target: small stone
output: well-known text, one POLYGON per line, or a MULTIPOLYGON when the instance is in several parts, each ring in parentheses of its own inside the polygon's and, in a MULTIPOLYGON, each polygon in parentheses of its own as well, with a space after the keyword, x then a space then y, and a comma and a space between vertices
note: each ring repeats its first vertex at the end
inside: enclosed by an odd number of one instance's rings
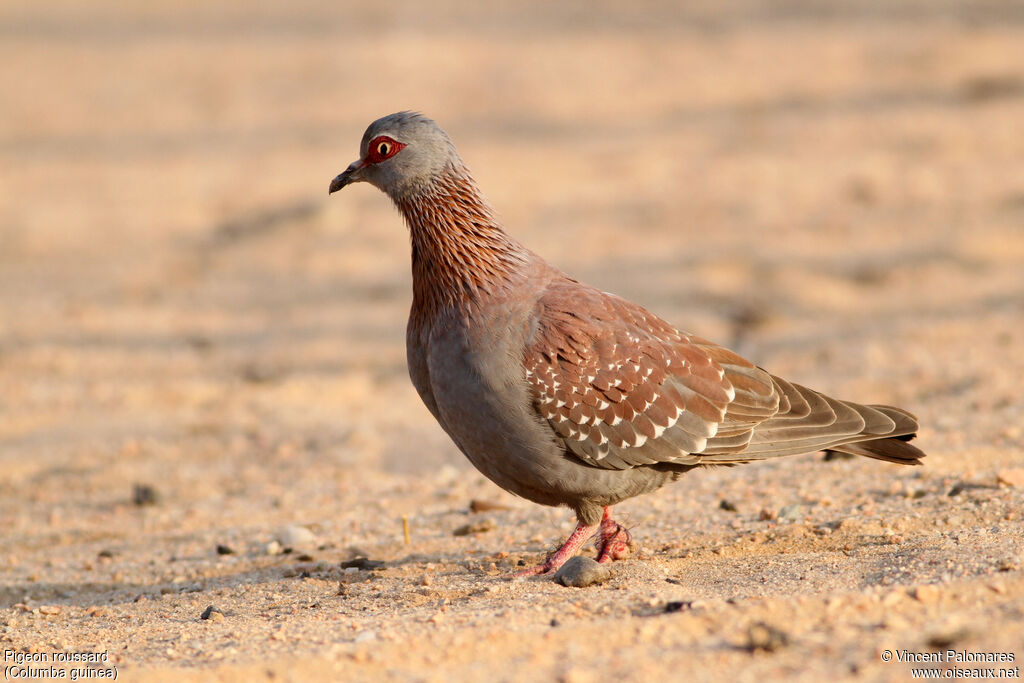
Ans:
POLYGON ((759 521, 770 521, 776 519, 776 514, 772 511, 764 507, 759 514, 759 521))
POLYGON ((225 616, 222 610, 213 605, 209 605, 201 614, 201 619, 216 622, 220 622, 225 620, 225 616))
POLYGON ((132 502, 137 506, 150 506, 158 503, 160 497, 155 487, 148 484, 135 483, 133 489, 132 502))
POLYGON ((275 540, 266 544, 264 550, 266 555, 278 555, 282 553, 283 549, 281 543, 275 540))
POLYGON ((1013 487, 1024 488, 1024 468, 1001 469, 997 474, 997 479, 1000 484, 1013 487))
POLYGON ((940 649, 945 649, 950 647, 957 643, 966 639, 972 635, 968 628, 954 624, 950 624, 933 631, 926 640, 927 645, 933 648, 940 649))
POLYGON ((997 570, 1001 572, 1007 572, 1016 570, 1019 566, 1018 561, 1012 558, 1004 558, 999 561, 997 565, 997 570))
POLYGON ((478 513, 499 510, 505 510, 512 509, 508 506, 497 502, 474 499, 470 501, 469 508, 471 512, 478 513))
POLYGON ((284 547, 299 548, 313 546, 316 542, 316 537, 310 530, 305 527, 297 525, 288 525, 278 534, 277 539, 284 547))
POLYGON ((607 565, 603 565, 590 558, 581 556, 575 556, 567 561, 555 574, 554 580, 564 586, 580 588, 603 583, 611 576, 611 568, 607 565))
POLYGON ((957 496, 969 488, 968 484, 964 482, 956 482, 950 489, 947 494, 948 497, 953 497, 957 496))
POLYGON ((373 642, 373 641, 377 640, 377 632, 370 630, 359 633, 356 637, 354 642, 359 643, 373 642))
POLYGON ((235 552, 230 546, 223 544, 218 544, 216 547, 216 553, 219 555, 228 555, 235 554, 235 552))
POLYGON ((460 526, 453 531, 453 536, 462 536, 473 535, 487 532, 495 528, 495 524, 493 520, 489 519, 484 519, 478 521, 460 526))
POLYGON ((62 610, 61 606, 57 605, 43 605, 38 608, 40 614, 49 615, 55 615, 60 614, 62 610))
POLYGON ((728 500, 722 499, 719 504, 719 508, 726 511, 733 512, 739 511, 735 504, 728 500))
POLYGON ((758 622, 750 626, 747 633, 747 641, 744 648, 751 652, 759 650, 769 652, 773 652, 782 648, 789 644, 789 638, 788 634, 770 625, 763 622, 758 622))
POLYGON ((797 521, 803 518, 799 505, 789 505, 781 508, 778 513, 778 519, 789 521, 797 521))
POLYGON ((913 597, 920 602, 925 604, 932 603, 938 600, 940 595, 940 589, 934 585, 927 584, 916 587, 913 592, 913 597))
POLYGON ((350 560, 340 563, 340 567, 344 569, 365 570, 376 570, 381 569, 385 566, 385 562, 377 560, 371 560, 365 557, 357 557, 350 560))

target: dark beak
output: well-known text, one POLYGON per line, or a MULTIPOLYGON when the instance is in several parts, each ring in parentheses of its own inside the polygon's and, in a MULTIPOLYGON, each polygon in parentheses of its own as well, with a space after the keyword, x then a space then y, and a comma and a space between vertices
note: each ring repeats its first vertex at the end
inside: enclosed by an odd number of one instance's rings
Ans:
POLYGON ((347 169, 332 180, 329 187, 329 194, 332 194, 348 185, 363 180, 360 173, 363 168, 363 162, 360 160, 351 164, 347 169))

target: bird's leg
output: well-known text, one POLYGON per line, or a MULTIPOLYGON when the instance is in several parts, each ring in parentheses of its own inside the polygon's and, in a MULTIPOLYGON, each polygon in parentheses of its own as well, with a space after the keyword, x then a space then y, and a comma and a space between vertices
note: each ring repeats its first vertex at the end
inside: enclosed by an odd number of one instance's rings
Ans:
POLYGON ((514 573, 516 578, 550 573, 556 571, 569 559, 578 553, 583 544, 592 537, 599 528, 599 525, 587 525, 579 521, 576 528, 560 548, 550 555, 543 564, 514 573))
POLYGON ((597 561, 602 563, 611 561, 624 559, 628 557, 633 546, 632 538, 627 529, 612 519, 612 506, 605 506, 603 513, 603 517, 600 524, 597 544, 598 556, 597 561))

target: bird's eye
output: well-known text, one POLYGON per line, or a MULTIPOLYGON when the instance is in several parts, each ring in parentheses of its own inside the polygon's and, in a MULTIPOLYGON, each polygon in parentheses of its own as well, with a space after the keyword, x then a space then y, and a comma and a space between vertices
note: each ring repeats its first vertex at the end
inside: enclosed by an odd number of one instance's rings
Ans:
POLYGON ((368 164, 376 164, 384 161, 394 156, 406 146, 402 143, 397 141, 390 137, 382 135, 375 138, 369 143, 365 162, 368 164))

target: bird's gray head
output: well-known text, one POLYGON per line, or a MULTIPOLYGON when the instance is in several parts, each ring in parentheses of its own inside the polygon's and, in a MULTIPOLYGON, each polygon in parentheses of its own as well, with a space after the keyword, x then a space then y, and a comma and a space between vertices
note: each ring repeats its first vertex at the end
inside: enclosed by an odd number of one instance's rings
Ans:
POLYGON ((379 119, 370 124, 363 136, 360 147, 360 158, 331 181, 329 192, 333 193, 354 182, 368 182, 397 200, 419 191, 430 184, 433 179, 449 165, 461 166, 461 161, 450 138, 433 120, 414 112, 399 112, 379 119))

